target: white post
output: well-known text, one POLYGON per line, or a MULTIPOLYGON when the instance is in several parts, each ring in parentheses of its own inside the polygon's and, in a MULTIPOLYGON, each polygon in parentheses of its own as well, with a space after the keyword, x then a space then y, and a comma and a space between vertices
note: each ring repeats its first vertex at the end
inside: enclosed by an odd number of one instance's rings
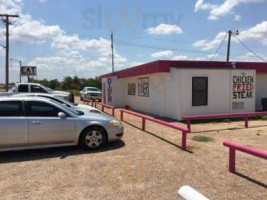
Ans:
POLYGON ((186 186, 182 186, 178 191, 178 193, 183 199, 188 200, 210 200, 204 196, 194 189, 192 187, 188 186, 184 185, 186 186))

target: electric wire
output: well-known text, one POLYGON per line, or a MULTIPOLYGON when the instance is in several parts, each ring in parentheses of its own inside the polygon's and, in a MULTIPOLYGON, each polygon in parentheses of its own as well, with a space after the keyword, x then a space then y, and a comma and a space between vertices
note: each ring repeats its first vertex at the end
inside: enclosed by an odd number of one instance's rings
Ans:
POLYGON ((215 58, 218 52, 222 46, 227 36, 227 33, 226 33, 223 39, 218 47, 213 55, 210 60, 211 61, 215 58))
POLYGON ((255 56, 261 60, 262 62, 266 62, 262 57, 258 55, 251 49, 243 42, 241 41, 243 40, 239 39, 239 37, 235 34, 233 32, 233 34, 242 45, 250 52, 255 56))

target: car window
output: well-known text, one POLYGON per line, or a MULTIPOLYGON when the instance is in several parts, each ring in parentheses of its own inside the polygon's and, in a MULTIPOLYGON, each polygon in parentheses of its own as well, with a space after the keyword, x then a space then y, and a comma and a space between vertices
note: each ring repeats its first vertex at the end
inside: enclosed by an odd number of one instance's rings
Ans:
POLYGON ((96 88, 87 88, 87 91, 100 91, 96 88))
POLYGON ((22 84, 18 86, 18 92, 29 92, 28 89, 28 85, 26 84, 22 84))
POLYGON ((37 85, 31 85, 31 92, 34 93, 47 93, 47 91, 43 88, 37 85))
POLYGON ((61 110, 54 106, 43 102, 39 102, 29 101, 28 104, 28 116, 48 117, 58 117, 58 113, 62 111, 61 110))
POLYGON ((76 110, 70 107, 65 104, 61 104, 53 100, 49 100, 52 102, 57 104, 61 106, 65 109, 73 114, 78 115, 83 115, 83 113, 79 112, 76 110))
POLYGON ((5 102, 0 102, 0 114, 1 118, 3 116, 7 117, 12 116, 23 116, 22 106, 22 102, 20 101, 7 101, 5 102))

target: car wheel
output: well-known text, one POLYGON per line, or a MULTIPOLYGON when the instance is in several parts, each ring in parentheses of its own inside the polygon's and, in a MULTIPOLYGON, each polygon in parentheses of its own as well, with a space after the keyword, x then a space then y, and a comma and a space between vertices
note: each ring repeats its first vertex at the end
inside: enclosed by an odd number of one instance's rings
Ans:
POLYGON ((101 147, 105 144, 107 140, 106 133, 104 129, 99 127, 91 127, 93 128, 88 128, 84 130, 80 138, 80 144, 82 148, 88 150, 92 150, 97 149, 101 147))

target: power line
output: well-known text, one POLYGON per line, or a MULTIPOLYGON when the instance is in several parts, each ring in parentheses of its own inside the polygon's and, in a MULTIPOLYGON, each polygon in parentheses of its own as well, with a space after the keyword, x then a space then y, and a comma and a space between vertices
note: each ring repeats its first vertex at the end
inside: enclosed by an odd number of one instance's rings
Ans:
POLYGON ((242 41, 242 40, 238 38, 236 34, 233 34, 242 45, 249 51, 262 61, 265 62, 266 62, 262 57, 258 55, 251 49, 243 42, 242 41))
POLYGON ((145 48, 153 49, 166 50, 170 50, 178 52, 182 51, 183 52, 188 52, 192 53, 193 52, 201 54, 205 54, 205 55, 210 52, 197 51, 191 50, 181 49, 169 48, 165 48, 153 46, 138 44, 129 43, 118 41, 116 41, 116 44, 120 44, 128 46, 131 46, 145 48))
POLYGON ((215 57, 222 46, 222 45, 224 42, 227 36, 227 32, 225 35, 225 36, 218 47, 213 55, 210 60, 211 61, 212 61, 214 57, 215 57))

